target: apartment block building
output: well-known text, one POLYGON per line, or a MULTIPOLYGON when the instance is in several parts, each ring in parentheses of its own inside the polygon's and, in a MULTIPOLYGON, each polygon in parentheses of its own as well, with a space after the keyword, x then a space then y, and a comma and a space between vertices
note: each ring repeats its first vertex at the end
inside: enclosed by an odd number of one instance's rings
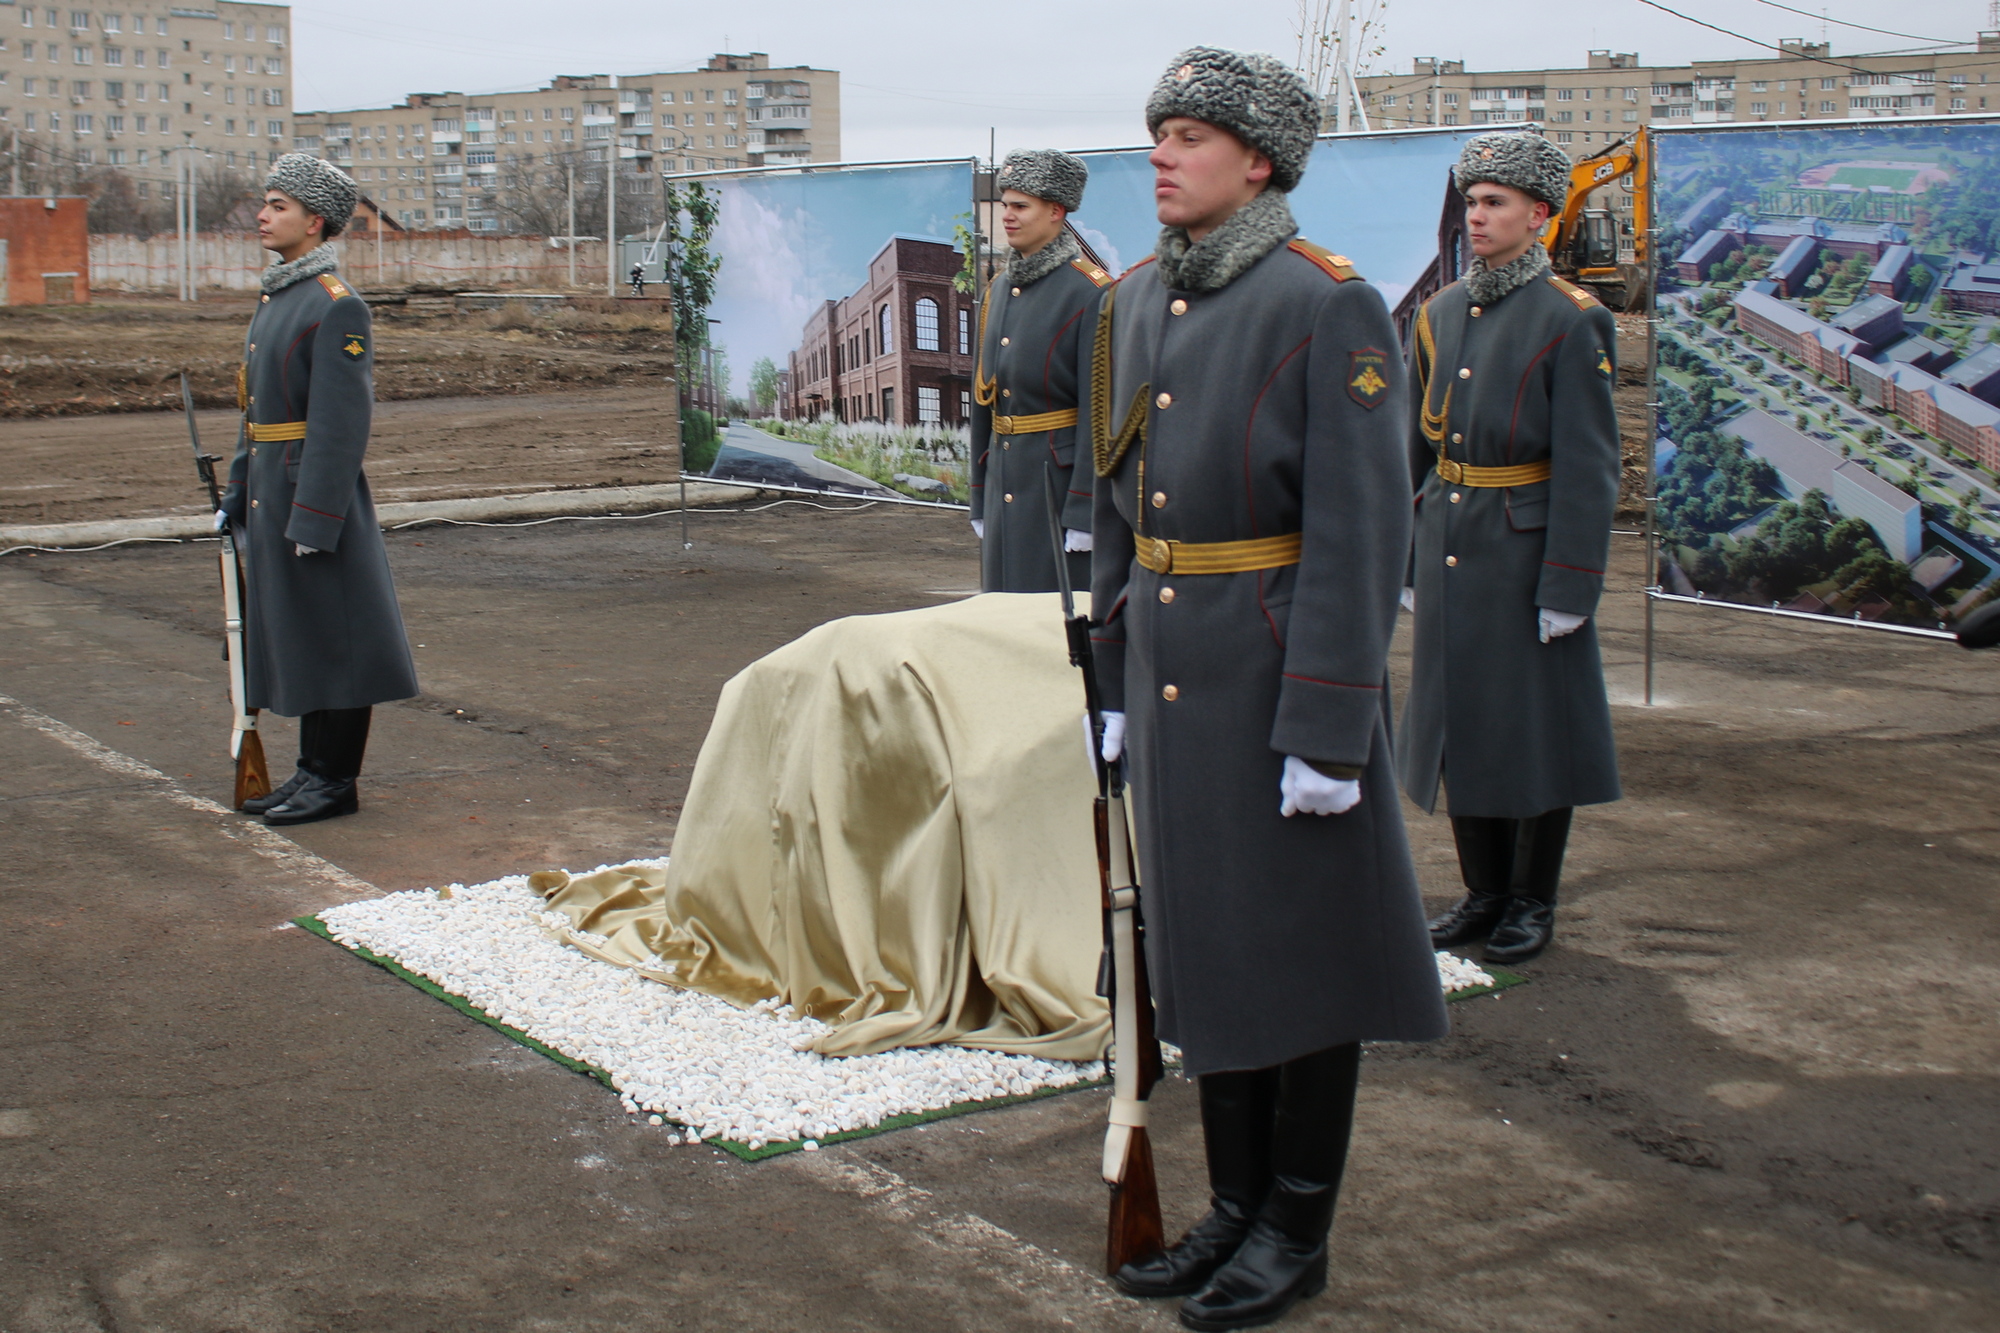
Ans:
POLYGON ((262 169, 292 145, 292 50, 289 6, 216 0, 187 6, 132 0, 115 12, 0 0, 0 132, 8 135, 1 185, 26 191, 74 189, 80 179, 107 167, 130 173, 138 198, 159 199, 178 175, 171 150, 190 151, 202 167, 262 169))
MULTIPOLYGON (((390 217, 407 227, 554 233, 562 229, 572 177, 590 183, 600 201, 605 175, 615 161, 622 217, 643 218, 642 201, 657 199, 662 175, 837 160, 840 152, 840 73, 803 66, 772 69, 767 53, 717 54, 702 69, 635 75, 557 76, 538 89, 487 94, 411 93, 400 106, 301 113, 295 120, 295 145, 347 168, 390 217)), ((593 234, 593 213, 579 213, 578 231, 593 234)))
MULTIPOLYGON (((1358 79, 1373 129, 1445 125, 1537 126, 1574 158, 1591 156, 1646 126, 1710 125, 1913 116, 2000 111, 2000 32, 1981 32, 1961 50, 1890 54, 1834 55, 1830 43, 1787 39, 1769 56, 1668 66, 1645 66, 1637 53, 1591 50, 1583 67, 1468 72, 1463 61, 1417 58, 1409 73, 1372 75, 1358 79)), ((1620 186, 1596 196, 1630 219, 1631 181, 1622 177, 1620 186)))
POLYGON ((800 345, 789 354, 786 367, 787 397, 780 402, 783 416, 812 419, 830 415, 841 421, 876 421, 899 426, 961 425, 970 419, 975 326, 973 298, 952 285, 964 262, 952 244, 934 237, 893 236, 872 260, 863 286, 844 299, 825 301, 804 326, 800 345))

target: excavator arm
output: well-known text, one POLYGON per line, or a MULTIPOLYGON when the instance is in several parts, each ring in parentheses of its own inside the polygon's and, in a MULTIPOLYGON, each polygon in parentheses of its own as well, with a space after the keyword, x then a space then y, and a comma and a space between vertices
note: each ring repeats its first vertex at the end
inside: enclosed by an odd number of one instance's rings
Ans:
POLYGON ((1577 282, 1597 288, 1615 308, 1633 308, 1644 299, 1644 276, 1648 259, 1650 145, 1644 129, 1597 154, 1577 160, 1572 167, 1569 199, 1561 212, 1552 218, 1542 240, 1557 271, 1577 282), (1620 262, 1620 227, 1610 209, 1589 207, 1593 192, 1627 174, 1633 178, 1634 209, 1632 230, 1634 261, 1620 262))

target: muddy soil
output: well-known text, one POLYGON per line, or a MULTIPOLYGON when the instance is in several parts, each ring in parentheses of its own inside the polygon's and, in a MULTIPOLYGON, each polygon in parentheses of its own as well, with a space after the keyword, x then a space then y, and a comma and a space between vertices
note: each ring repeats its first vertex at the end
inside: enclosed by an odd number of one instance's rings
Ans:
MULTIPOLYGON (((191 305, 156 297, 110 297, 79 307, 0 307, 0 419, 148 412, 179 408, 178 374, 188 371, 199 407, 234 408, 234 379, 255 297, 210 295, 191 305)), ((502 310, 455 314, 412 312, 406 307, 375 308, 376 354, 375 389, 378 401, 531 394, 580 388, 658 385, 672 374, 672 335, 668 320, 648 312, 610 313, 564 309, 533 315, 502 310)))

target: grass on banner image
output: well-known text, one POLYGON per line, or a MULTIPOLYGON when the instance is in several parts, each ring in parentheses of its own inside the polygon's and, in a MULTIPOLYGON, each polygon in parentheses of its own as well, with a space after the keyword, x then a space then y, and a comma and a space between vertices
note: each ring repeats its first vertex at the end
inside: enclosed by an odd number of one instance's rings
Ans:
MULTIPOLYGON (((872 1055, 827 1059, 809 1048, 828 1026, 767 1000, 746 1009, 587 955, 572 943, 597 944, 544 904, 522 875, 478 885, 403 892, 332 908, 296 922, 565 1067, 594 1078, 618 1094, 627 1112, 667 1129, 673 1142, 710 1143, 749 1161, 1105 1084, 1104 1062, 1076 1063, 944 1045, 896 1049, 872 1055)), ((1440 983, 1452 1000, 1492 994, 1525 978, 1440 953, 1440 983)))

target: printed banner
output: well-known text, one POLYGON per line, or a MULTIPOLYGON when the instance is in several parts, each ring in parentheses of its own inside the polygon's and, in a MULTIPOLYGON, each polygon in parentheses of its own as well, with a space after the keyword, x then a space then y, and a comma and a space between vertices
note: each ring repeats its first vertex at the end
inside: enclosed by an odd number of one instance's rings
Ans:
MULTIPOLYGON (((967 263, 974 217, 971 161, 715 178, 706 184, 720 195, 712 249, 721 261, 710 317, 712 348, 688 377, 707 389, 683 434, 687 468, 721 478, 962 503, 966 500, 978 265, 967 263)), ((1304 236, 1346 256, 1397 308, 1437 286, 1438 236, 1453 162, 1471 129, 1322 138, 1291 204, 1304 236)), ((1084 203, 1071 224, 1108 270, 1120 274, 1152 253, 1158 233, 1147 149, 1085 153, 1091 174, 1084 203)))
POLYGON ((1658 395, 1654 445, 1661 580, 1665 592, 1863 621, 1933 628, 1954 622, 1991 597, 2000 574, 2000 270, 2000 125, 1958 122, 1662 133, 1654 138, 1655 215, 1660 225, 1658 395))

